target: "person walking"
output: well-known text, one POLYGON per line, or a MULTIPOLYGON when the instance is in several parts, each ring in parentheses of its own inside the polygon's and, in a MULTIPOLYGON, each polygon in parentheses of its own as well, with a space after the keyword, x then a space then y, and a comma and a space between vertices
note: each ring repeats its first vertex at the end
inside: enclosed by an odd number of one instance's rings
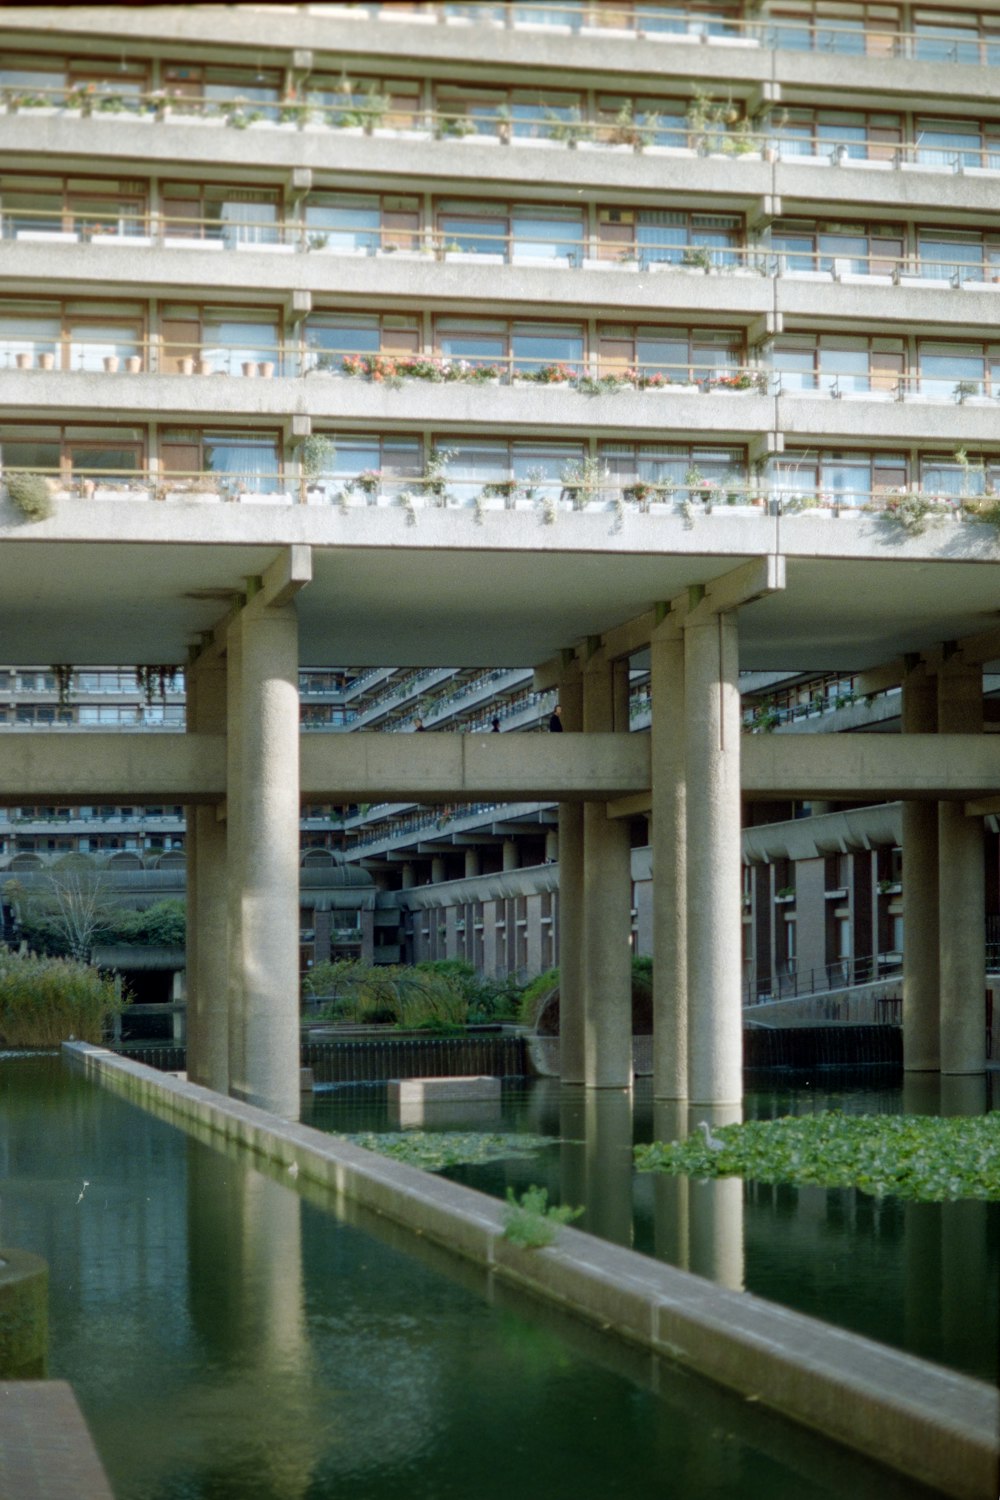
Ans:
POLYGON ((564 727, 561 719, 562 712, 561 705, 557 703, 550 717, 548 728, 551 733, 563 732, 564 727))

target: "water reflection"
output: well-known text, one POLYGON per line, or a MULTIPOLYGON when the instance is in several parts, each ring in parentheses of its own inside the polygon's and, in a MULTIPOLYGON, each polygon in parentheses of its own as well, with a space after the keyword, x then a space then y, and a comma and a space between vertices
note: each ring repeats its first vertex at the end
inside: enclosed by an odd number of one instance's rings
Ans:
MULTIPOLYGON (((119 1500, 399 1500, 508 1500, 513 1486, 524 1500, 629 1500, 667 1488, 681 1500, 713 1500, 721 1494, 796 1500, 804 1493, 822 1500, 917 1500, 924 1492, 651 1356, 499 1286, 489 1306, 486 1274, 360 1212, 337 1216, 323 1188, 303 1182, 301 1197, 278 1167, 258 1170, 244 1153, 215 1150, 60 1068, 55 1061, 0 1069, 5 1124, 0 1206, 5 1236, 50 1261, 52 1374, 72 1381, 119 1500)), ((582 1122, 597 1129, 595 1151, 581 1153, 583 1184, 594 1201, 606 1171, 612 1182, 600 1219, 620 1233, 631 1121, 629 1100, 618 1098, 582 1122)), ((522 1100, 514 1114, 551 1134, 562 1106, 558 1095, 522 1100)))
MULTIPOLYGON (((803 1188, 728 1180, 700 1183, 658 1174, 632 1173, 628 1132, 635 1142, 681 1139, 706 1118, 714 1126, 726 1123, 725 1114, 652 1099, 648 1081, 640 1080, 631 1096, 608 1091, 563 1090, 556 1080, 505 1083, 503 1106, 504 1129, 558 1137, 560 1143, 535 1158, 453 1169, 446 1175, 498 1196, 536 1184, 547 1186, 551 1201, 586 1205, 580 1226, 733 1288, 746 1290, 994 1382, 1000 1359, 1000 1203, 910 1204, 894 1199, 878 1200, 854 1189, 803 1188)), ((852 1114, 979 1112, 991 1105, 991 1077, 949 1079, 870 1068, 859 1074, 831 1070, 805 1079, 786 1073, 754 1076, 742 1110, 748 1119, 837 1109, 852 1114)), ((349 1129, 357 1091, 347 1088, 316 1098, 313 1122, 322 1128, 349 1129)), ((364 1093, 366 1128, 378 1128, 376 1094, 364 1093)))

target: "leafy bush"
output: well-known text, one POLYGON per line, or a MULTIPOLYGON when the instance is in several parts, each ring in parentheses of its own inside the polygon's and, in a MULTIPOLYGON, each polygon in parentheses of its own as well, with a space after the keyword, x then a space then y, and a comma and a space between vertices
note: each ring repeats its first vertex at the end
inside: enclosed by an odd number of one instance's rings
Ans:
POLYGON ((52 1047, 71 1037, 99 1044, 112 1017, 122 1009, 123 999, 116 994, 114 982, 101 976, 95 968, 65 959, 42 958, 0 950, 0 1044, 13 1047, 52 1047))
POLYGON ((492 980, 479 975, 466 960, 423 961, 415 966, 374 966, 351 959, 317 964, 303 980, 303 995, 328 1001, 320 1014, 324 1019, 351 1021, 360 1024, 392 1023, 410 1029, 454 1030, 464 1026, 517 1018, 521 986, 514 980, 492 980))
POLYGON ((9 474, 7 481, 8 497, 28 520, 39 521, 49 518, 54 512, 54 503, 48 482, 43 476, 31 473, 9 474))
POLYGON ((539 975, 527 984, 520 996, 519 1018, 522 1024, 534 1028, 537 1024, 542 1004, 559 984, 559 967, 553 967, 539 975))
POLYGON ((183 899, 173 898, 155 903, 145 910, 121 912, 117 919, 101 931, 100 937, 103 942, 158 947, 184 947, 186 939, 186 908, 183 899))
POLYGON ((508 1186, 506 1198, 507 1204, 504 1217, 504 1238, 525 1248, 541 1248, 553 1242, 557 1225, 568 1223, 584 1213, 583 1207, 548 1206, 548 1190, 532 1184, 522 1195, 519 1202, 512 1188, 508 1186))

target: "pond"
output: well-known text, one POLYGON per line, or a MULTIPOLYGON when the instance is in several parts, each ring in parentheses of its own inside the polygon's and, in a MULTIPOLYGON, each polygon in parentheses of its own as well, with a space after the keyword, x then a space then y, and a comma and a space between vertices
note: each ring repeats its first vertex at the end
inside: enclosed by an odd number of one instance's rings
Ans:
MULTIPOLYGON (((1000 1202, 916 1203, 874 1198, 858 1190, 772 1186, 737 1181, 703 1182, 632 1171, 632 1144, 680 1138, 694 1127, 685 1110, 653 1102, 649 1080, 639 1080, 633 1095, 562 1090, 555 1080, 505 1080, 501 1107, 490 1117, 475 1106, 427 1121, 424 1129, 507 1130, 560 1138, 535 1157, 448 1168, 445 1175, 498 1197, 536 1183, 547 1188, 551 1201, 585 1206, 578 1227, 682 1267, 994 1383, 1000 1371, 1000 1202)), ((992 1099, 984 1078, 946 1080, 944 1096, 937 1080, 922 1076, 903 1084, 892 1070, 870 1069, 854 1073, 753 1076, 744 1103, 745 1119, 830 1110, 860 1114, 981 1113, 992 1099)), ((305 1118, 316 1127, 342 1133, 401 1128, 387 1108, 385 1085, 350 1085, 317 1092, 305 1118)))
MULTIPOLYGON (((354 1211, 350 1222, 239 1156, 209 1148, 84 1079, 54 1057, 0 1058, 0 1242, 41 1254, 50 1264, 50 1376, 71 1380, 119 1500, 399 1500, 508 1500, 513 1488, 523 1500, 635 1497, 665 1490, 683 1500, 722 1495, 917 1500, 925 1491, 650 1356, 492 1284, 478 1271, 354 1211)), ((540 1106, 531 1096, 516 1106, 534 1115, 540 1106)))

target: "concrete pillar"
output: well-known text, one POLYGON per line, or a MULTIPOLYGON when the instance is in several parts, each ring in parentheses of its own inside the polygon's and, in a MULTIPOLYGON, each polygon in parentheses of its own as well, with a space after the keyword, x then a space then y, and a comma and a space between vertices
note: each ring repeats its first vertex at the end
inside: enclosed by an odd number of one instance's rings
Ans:
POLYGON ((480 856, 478 848, 470 847, 465 849, 464 864, 464 873, 466 878, 471 878, 480 875, 480 856))
POLYGON ((685 752, 684 639, 676 629, 669 635, 654 635, 650 650, 652 709, 651 744, 652 790, 652 925, 654 1029, 653 1042, 653 1092, 656 1099, 681 1099, 687 1096, 688 1081, 687 1038, 686 815, 685 752))
MULTIPOLYGON (((186 813, 187 915, 187 1072, 191 1081, 227 1095, 229 1087, 227 825, 217 805, 187 807, 186 813)), ((227 725, 227 674, 225 658, 213 651, 190 663, 186 672, 186 726, 191 733, 225 734, 227 725)))
MULTIPOLYGON (((559 804, 559 838, 558 959, 560 983, 560 1073, 563 1084, 582 1084, 585 1078, 584 1039, 584 963, 583 867, 584 859, 583 806, 579 801, 559 804)), ((559 691, 565 732, 580 732, 583 722, 583 690, 579 672, 563 678, 559 691)))
MULTIPOLYGON (((938 884, 938 806, 933 801, 904 801, 902 805, 903 895, 903 1030, 904 1068, 909 1071, 936 1071, 940 1065, 940 1002, 938 884)), ((917 664, 903 679, 901 726, 903 734, 932 734, 937 728, 937 682, 924 663, 917 664)))
POLYGON ((230 861, 231 952, 239 967, 230 990, 230 1094, 293 1120, 299 1116, 299 768, 298 634, 294 605, 266 609, 259 596, 245 607, 230 626, 229 647, 237 646, 238 672, 234 672, 231 654, 229 678, 229 723, 238 740, 238 854, 230 861))
MULTIPOLYGON (((940 1063, 942 1074, 982 1073, 985 1069, 985 879, 982 819, 966 817, 961 802, 940 802, 938 813, 939 858, 940 1014, 940 1063)), ((938 729, 943 735, 982 732, 982 669, 952 657, 938 672, 938 729)))
POLYGON ((403 866, 401 874, 401 883, 402 889, 412 889, 415 885, 415 875, 413 863, 405 862, 403 866))
POLYGON ((738 633, 735 613, 720 613, 684 627, 685 678, 687 871, 688 1091, 692 1104, 721 1105, 739 1103, 742 1098, 740 757, 740 704, 738 684, 738 633))
MULTIPOLYGON (((630 1088, 632 1081, 631 948, 631 863, 628 821, 608 818, 605 802, 584 803, 583 845, 584 977, 584 1080, 588 1087, 630 1088)), ((615 727, 614 669, 599 653, 586 664, 583 673, 583 728, 586 733, 612 732, 615 727)))
POLYGON ((558 829, 551 829, 546 833, 545 840, 545 859, 547 863, 554 863, 558 861, 559 857, 558 829))
POLYGON ((444 881, 446 877, 446 866, 444 856, 433 856, 431 863, 431 879, 432 883, 436 884, 444 881))
POLYGON ((502 846, 502 869, 507 872, 519 868, 518 847, 516 841, 512 839, 506 839, 502 846))

